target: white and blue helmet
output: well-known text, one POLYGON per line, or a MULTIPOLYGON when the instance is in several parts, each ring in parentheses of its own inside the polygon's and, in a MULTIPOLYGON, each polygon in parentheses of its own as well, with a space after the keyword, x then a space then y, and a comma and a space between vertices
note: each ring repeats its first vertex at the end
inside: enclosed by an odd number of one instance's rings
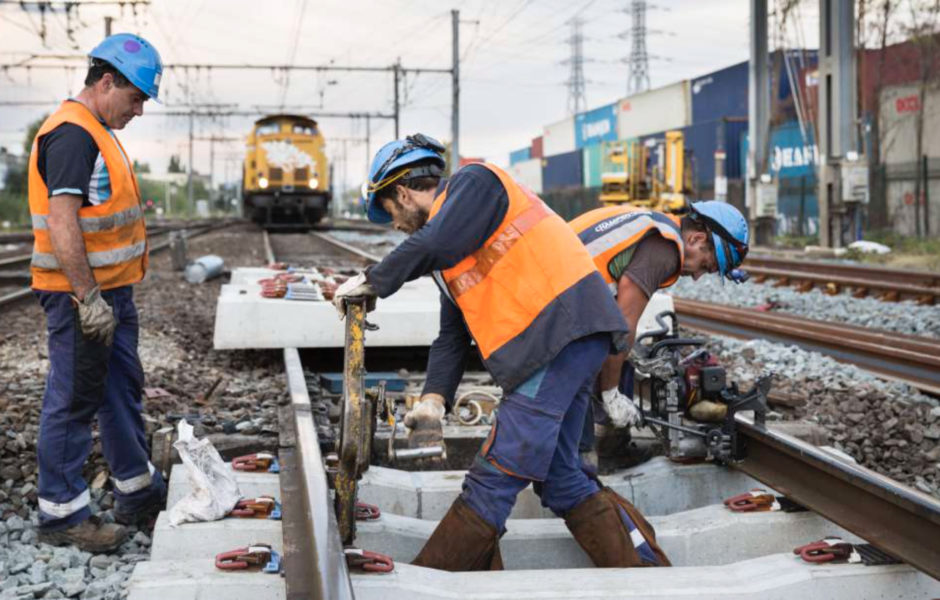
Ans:
POLYGON ((445 147, 435 139, 419 133, 408 137, 404 140, 397 140, 388 143, 378 150, 372 162, 368 181, 362 185, 362 195, 368 218, 371 222, 383 224, 392 222, 392 216, 376 200, 376 192, 397 181, 430 176, 440 177, 444 173, 445 164, 444 155, 445 147), (407 168, 417 163, 423 163, 420 167, 407 168))

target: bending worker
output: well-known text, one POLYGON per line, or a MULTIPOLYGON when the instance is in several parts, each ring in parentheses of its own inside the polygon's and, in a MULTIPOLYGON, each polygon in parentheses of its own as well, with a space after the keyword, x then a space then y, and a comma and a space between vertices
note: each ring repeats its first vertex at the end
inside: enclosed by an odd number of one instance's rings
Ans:
MULTIPOLYGON (((589 211, 569 222, 594 259, 596 267, 607 283, 630 329, 630 346, 638 323, 650 297, 656 290, 674 285, 680 276, 688 276, 697 281, 703 274, 712 273, 739 283, 746 280, 746 274, 737 269, 746 256, 748 249, 748 226, 746 218, 732 205, 718 201, 705 201, 690 204, 689 213, 683 217, 627 206, 606 207, 589 211)), ((635 405, 620 387, 625 352, 608 357, 601 370, 598 385, 601 394, 603 409, 614 428, 624 428, 635 423, 639 416, 635 405)), ((691 408, 693 415, 708 420, 716 415, 710 413, 723 410, 724 404, 701 401, 691 408)), ((585 439, 593 431, 593 422, 606 420, 590 417, 585 429, 585 439)))
POLYGON ((143 371, 138 355, 138 315, 132 299, 132 285, 142 280, 147 268, 147 241, 139 190, 130 160, 114 133, 142 114, 144 101, 157 97, 162 69, 160 55, 146 40, 128 33, 110 36, 92 50, 84 89, 73 99, 67 100, 42 124, 33 143, 28 166, 29 203, 35 240, 31 266, 32 286, 46 314, 50 365, 43 401, 38 442, 40 542, 57 545, 70 544, 90 552, 107 552, 120 546, 128 533, 122 525, 100 522, 89 513, 90 494, 81 472, 92 445, 91 422, 97 416, 103 451, 113 477, 116 521, 127 525, 156 512, 163 503, 166 484, 150 463, 142 416, 143 371))
POLYGON ((344 296, 390 296, 406 282, 430 272, 442 290, 440 335, 432 344, 423 396, 404 420, 411 429, 411 444, 443 445, 442 420, 458 386, 473 339, 488 370, 505 392, 496 421, 467 475, 462 491, 413 563, 454 572, 502 568, 498 542, 518 493, 533 482, 544 506, 563 516, 573 535, 598 567, 670 564, 657 545, 652 528, 632 505, 582 472, 578 444, 595 376, 611 350, 622 350, 628 329, 591 258, 572 230, 537 197, 495 166, 475 164, 462 168, 448 180, 443 179, 443 146, 428 137, 418 135, 384 145, 374 158, 364 195, 371 222, 390 223, 411 236, 379 263, 341 286, 335 295, 338 308, 344 296))

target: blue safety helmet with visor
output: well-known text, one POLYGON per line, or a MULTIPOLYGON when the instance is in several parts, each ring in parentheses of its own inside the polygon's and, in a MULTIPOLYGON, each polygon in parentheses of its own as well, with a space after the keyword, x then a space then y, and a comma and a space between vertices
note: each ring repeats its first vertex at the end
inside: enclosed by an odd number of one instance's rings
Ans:
POLYGON ((163 69, 161 57, 155 48, 145 39, 137 35, 125 33, 119 33, 107 37, 88 54, 92 65, 96 59, 107 62, 120 72, 127 80, 154 101, 159 103, 158 95, 163 69))
POLYGON ((446 149, 438 140, 419 133, 407 137, 403 140, 395 140, 384 145, 376 154, 372 162, 368 180, 362 186, 361 192, 368 218, 372 222, 381 224, 390 223, 393 218, 381 205, 376 196, 376 192, 396 182, 401 182, 420 177, 439 177, 443 175, 445 165, 444 154, 446 149), (423 163, 415 167, 409 167, 417 163, 423 163))
POLYGON ((749 230, 747 220, 735 207, 720 201, 704 201, 691 203, 689 207, 691 218, 702 223, 711 235, 711 240, 715 253, 718 272, 723 282, 725 278, 738 283, 744 283, 749 277, 747 272, 738 268, 744 260, 749 248, 748 244, 749 230))

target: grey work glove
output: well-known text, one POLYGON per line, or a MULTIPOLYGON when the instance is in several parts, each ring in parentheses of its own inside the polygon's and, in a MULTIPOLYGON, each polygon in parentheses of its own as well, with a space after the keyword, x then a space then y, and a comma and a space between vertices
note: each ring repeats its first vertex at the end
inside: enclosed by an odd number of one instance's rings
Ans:
POLYGON ((95 285, 85 296, 83 301, 72 295, 72 300, 76 302, 81 329, 84 336, 92 340, 110 346, 113 340, 114 332, 118 324, 112 308, 101 295, 100 287, 95 285))
POLYGON ((345 318, 346 310, 344 301, 346 298, 359 297, 367 297, 366 310, 369 311, 374 310, 376 293, 372 287, 367 281, 365 273, 360 273, 346 281, 337 288, 334 294, 333 303, 339 313, 341 320, 345 318))
POLYGON ((410 448, 439 446, 444 447, 443 430, 443 421, 445 413, 445 402, 444 397, 438 394, 425 394, 404 417, 404 424, 409 430, 408 440, 410 448))

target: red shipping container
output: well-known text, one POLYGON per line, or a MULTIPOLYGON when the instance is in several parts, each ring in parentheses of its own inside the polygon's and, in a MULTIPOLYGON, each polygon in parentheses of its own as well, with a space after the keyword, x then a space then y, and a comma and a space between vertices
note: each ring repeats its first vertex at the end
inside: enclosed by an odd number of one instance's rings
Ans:
POLYGON ((531 147, 531 158, 543 158, 543 136, 538 137, 533 139, 531 147))
POLYGON ((486 161, 482 158, 468 157, 461 157, 459 160, 459 167, 463 167, 470 164, 477 163, 483 163, 486 161))

